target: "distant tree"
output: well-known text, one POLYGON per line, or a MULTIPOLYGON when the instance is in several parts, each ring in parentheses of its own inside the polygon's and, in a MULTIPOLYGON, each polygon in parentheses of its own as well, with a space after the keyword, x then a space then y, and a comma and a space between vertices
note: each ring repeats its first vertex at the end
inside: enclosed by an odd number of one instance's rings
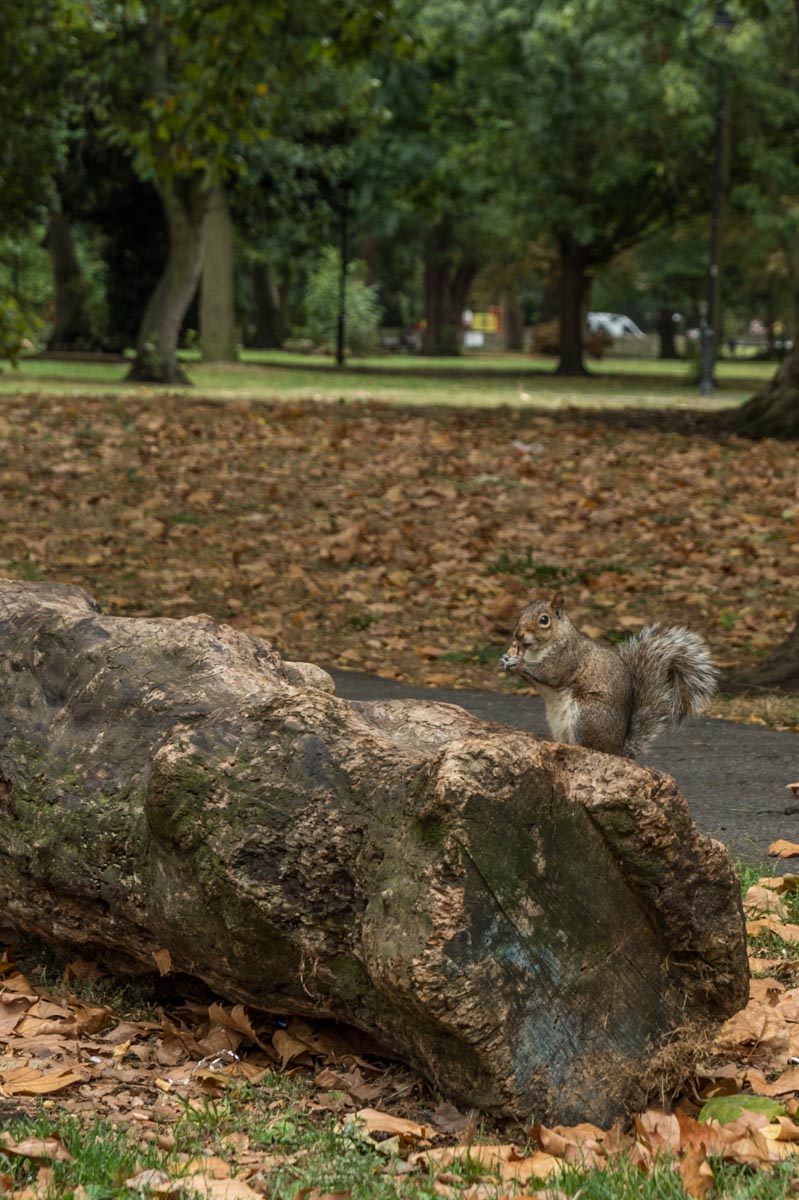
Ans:
POLYGON ((705 205, 703 149, 709 150, 712 112, 705 69, 690 49, 680 3, 655 18, 649 8, 627 2, 609 6, 601 0, 574 0, 570 3, 526 1, 492 10, 491 29, 479 31, 489 57, 484 69, 496 82, 494 102, 497 110, 496 159, 515 188, 517 200, 558 245, 560 286, 560 373, 582 373, 584 322, 592 276, 601 267, 648 234, 705 205))
POLYGON ((463 5, 435 0, 402 0, 398 9, 410 36, 403 53, 381 54, 373 65, 383 82, 382 95, 387 115, 381 127, 359 147, 358 173, 361 225, 370 229, 376 254, 395 276, 397 266, 407 274, 419 263, 423 306, 422 353, 433 355, 460 355, 462 348, 462 316, 471 286, 481 266, 501 253, 497 225, 501 201, 486 161, 492 150, 483 137, 486 84, 470 55, 480 49, 464 45, 453 25, 463 13, 463 5))
POLYGON ((286 73, 296 73, 316 57, 345 57, 386 27, 386 9, 358 0, 343 8, 332 0, 313 0, 301 6, 286 6, 282 0, 264 0, 259 4, 195 0, 142 0, 136 5, 103 10, 104 60, 108 95, 97 106, 108 134, 132 149, 137 172, 156 186, 163 206, 169 237, 166 265, 142 317, 130 378, 170 382, 186 380, 177 357, 179 330, 201 275, 206 218, 213 189, 247 168, 249 148, 272 135, 275 101, 286 73))
MULTIPOLYGON (((748 182, 741 190, 748 205, 749 217, 757 233, 768 232, 782 250, 792 292, 794 321, 799 322, 799 146, 795 135, 799 117, 799 5, 788 0, 760 0, 744 27, 748 69, 737 81, 738 90, 745 90, 748 107, 747 118, 742 131, 749 163, 748 182), (768 73, 756 68, 768 61, 768 73)), ((738 429, 753 436, 799 437, 799 327, 795 327, 793 348, 783 361, 772 380, 745 404, 733 420, 738 429)))

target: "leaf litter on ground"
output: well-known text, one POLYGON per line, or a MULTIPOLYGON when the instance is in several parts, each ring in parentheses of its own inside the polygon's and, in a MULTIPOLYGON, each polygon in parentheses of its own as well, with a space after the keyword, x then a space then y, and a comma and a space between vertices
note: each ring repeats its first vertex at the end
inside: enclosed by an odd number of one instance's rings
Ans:
MULTIPOLYGON (((797 963, 753 953, 750 1002, 721 1027, 707 1064, 697 1070, 682 1096, 667 1108, 654 1106, 607 1131, 587 1122, 572 1126, 536 1124, 491 1132, 478 1117, 436 1100, 420 1078, 384 1059, 367 1035, 327 1022, 262 1014, 218 1000, 184 1002, 156 1013, 158 1020, 121 1017, 107 1004, 89 1002, 70 993, 70 982, 88 967, 70 963, 56 995, 34 985, 16 968, 0 981, 0 1095, 23 1106, 45 1102, 50 1111, 107 1116, 167 1151, 175 1144, 170 1131, 188 1110, 200 1121, 216 1097, 242 1098, 270 1085, 281 1072, 301 1085, 296 1102, 311 1119, 334 1113, 341 1139, 362 1139, 379 1150, 386 1175, 418 1175, 440 1196, 476 1200, 504 1195, 555 1196, 563 1169, 608 1169, 623 1158, 645 1172, 670 1161, 687 1196, 703 1198, 712 1190, 718 1162, 770 1172, 781 1163, 796 1161, 799 1181, 799 993, 797 963)), ((300 1156, 255 1144, 245 1131, 228 1133, 219 1152, 180 1156, 169 1170, 130 1177, 133 1191, 178 1198, 181 1187, 200 1196, 236 1200, 265 1194, 272 1171, 290 1169, 300 1156)), ((47 1184, 51 1165, 70 1157, 59 1137, 17 1137, 6 1131, 0 1140, 0 1155, 40 1163, 47 1184)), ((751 922, 766 912, 785 914, 782 905, 799 890, 799 876, 761 878, 749 888, 744 903, 751 922)), ((278 1097, 268 1105, 279 1122, 286 1100, 278 1097)), ((325 1196, 319 1189, 303 1188, 302 1200, 325 1196)))
POLYGON ((515 617, 533 590, 566 589, 574 620, 593 636, 622 637, 655 620, 688 624, 706 636, 720 665, 749 666, 786 636, 799 606, 799 503, 793 447, 773 440, 754 442, 705 430, 691 414, 650 415, 645 423, 574 413, 403 408, 371 403, 218 403, 142 393, 136 397, 8 395, 0 419, 0 501, 5 514, 0 539, 0 573, 21 579, 53 578, 83 586, 112 614, 179 617, 203 611, 274 642, 284 656, 366 671, 418 684, 519 689, 519 682, 496 675, 515 617), (514 449, 519 441, 541 449, 533 458, 514 449))

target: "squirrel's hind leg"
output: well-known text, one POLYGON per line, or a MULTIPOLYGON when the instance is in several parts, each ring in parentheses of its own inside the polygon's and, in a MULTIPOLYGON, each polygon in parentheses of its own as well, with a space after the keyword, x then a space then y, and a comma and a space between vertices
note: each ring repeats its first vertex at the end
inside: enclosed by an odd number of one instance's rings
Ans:
POLYGON ((626 723, 617 709, 596 702, 594 703, 581 705, 574 729, 576 743, 587 748, 618 755, 624 755, 627 732, 626 723))

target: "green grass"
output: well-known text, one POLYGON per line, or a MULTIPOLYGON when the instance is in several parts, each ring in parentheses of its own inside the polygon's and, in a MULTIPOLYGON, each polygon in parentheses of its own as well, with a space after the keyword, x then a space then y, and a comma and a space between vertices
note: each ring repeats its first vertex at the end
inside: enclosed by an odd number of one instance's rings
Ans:
MULTIPOLYGON (((271 1156, 267 1193, 272 1200, 292 1200, 301 1189, 318 1188, 320 1192, 350 1192, 353 1200, 434 1200, 434 1176, 422 1172, 394 1173, 391 1166, 398 1162, 393 1138, 378 1144, 361 1133, 355 1125, 328 1115, 316 1120, 304 1113, 288 1082, 277 1079, 284 1104, 274 1108, 275 1090, 262 1085, 237 1096, 188 1108, 185 1116, 160 1131, 175 1143, 167 1150, 135 1136, 135 1128, 96 1118, 88 1120, 68 1115, 53 1116, 43 1113, 31 1119, 12 1119, 6 1127, 16 1140, 34 1137, 59 1139, 71 1157, 69 1161, 52 1162, 52 1177, 40 1192, 41 1200, 128 1200, 134 1195, 125 1182, 145 1170, 161 1170, 173 1180, 186 1173, 186 1165, 214 1153, 230 1164, 234 1178, 238 1169, 234 1135, 247 1134, 249 1151, 260 1150, 271 1156), (274 1107, 266 1108, 265 1096, 274 1107)), ((527 1193, 546 1186, 581 1200, 684 1200, 685 1193, 675 1166, 666 1158, 646 1173, 622 1156, 603 1170, 583 1170, 571 1164, 545 1182, 532 1181, 518 1191, 527 1193)), ((777 1200, 791 1193, 790 1184, 796 1177, 796 1166, 785 1162, 766 1172, 711 1160, 716 1178, 714 1194, 730 1200, 777 1200)), ((35 1182, 42 1163, 0 1153, 0 1175, 10 1175, 12 1186, 19 1189, 35 1182)), ((468 1160, 448 1172, 455 1195, 480 1179, 490 1197, 495 1184, 468 1160)), ((514 1187, 496 1180, 496 1196, 514 1194, 514 1187)))
MULTIPOLYGON (((718 387, 712 397, 700 399, 695 385, 687 381, 687 364, 646 359, 610 359, 591 364, 591 376, 565 380, 553 374, 553 360, 520 355, 480 356, 435 360, 400 356, 353 360, 341 370, 327 360, 275 352, 247 352, 239 364, 203 364, 187 353, 185 359, 194 387, 168 389, 171 393, 220 399, 279 400, 373 400, 390 403, 495 407, 500 405, 557 408, 567 406, 720 408, 740 403, 774 374, 775 364, 742 360, 719 363, 718 387)), ((17 368, 5 367, 0 372, 0 393, 27 391, 68 396, 81 393, 131 392, 149 396, 158 390, 141 384, 125 384, 126 363, 68 361, 23 359, 17 368)))

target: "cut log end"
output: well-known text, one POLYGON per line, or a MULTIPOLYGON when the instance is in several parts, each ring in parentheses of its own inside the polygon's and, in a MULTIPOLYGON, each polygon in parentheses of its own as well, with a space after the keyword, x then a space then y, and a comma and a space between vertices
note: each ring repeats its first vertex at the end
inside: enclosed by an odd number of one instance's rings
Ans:
POLYGON ((331 694, 328 675, 310 664, 285 663, 270 645, 203 617, 178 621, 104 617, 84 593, 55 585, 0 582, 0 905, 19 926, 81 951, 112 955, 152 971, 154 949, 168 949, 175 970, 196 976, 227 997, 258 1008, 334 1017, 370 1033, 454 1099, 498 1115, 607 1122, 638 1103, 650 1081, 669 1089, 709 1030, 746 1002, 748 974, 739 888, 727 851, 697 832, 674 782, 623 759, 559 745, 471 717, 456 706, 403 701, 350 704, 331 694))

